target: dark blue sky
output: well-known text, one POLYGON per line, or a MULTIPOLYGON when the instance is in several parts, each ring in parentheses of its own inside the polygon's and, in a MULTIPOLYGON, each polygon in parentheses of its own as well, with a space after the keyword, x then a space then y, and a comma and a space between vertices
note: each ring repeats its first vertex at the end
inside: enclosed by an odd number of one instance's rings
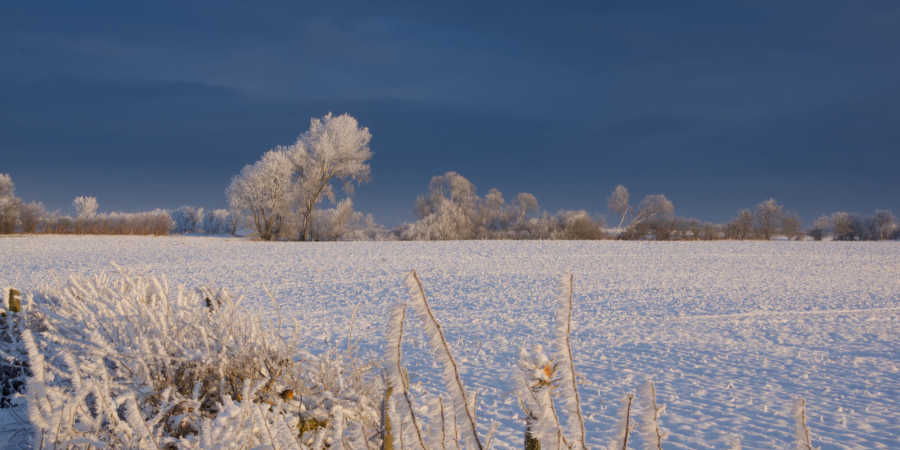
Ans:
POLYGON ((510 198, 518 191, 533 191, 545 209, 584 208, 598 215, 606 213, 606 197, 617 183, 630 187, 634 203, 647 193, 664 193, 674 202, 679 215, 722 221, 772 195, 807 220, 838 209, 867 213, 876 208, 900 209, 900 1, 594 2, 557 6, 540 3, 441 2, 439 6, 396 2, 336 3, 325 7, 294 1, 257 6, 255 2, 24 2, 0 7, 0 172, 10 172, 22 198, 66 210, 75 195, 96 195, 103 210, 131 210, 188 205, 224 207, 224 190, 231 177, 273 145, 290 143, 308 127, 309 117, 349 111, 373 132, 372 181, 356 190, 355 205, 390 226, 411 218, 415 196, 425 190, 430 176, 454 169, 473 181, 482 193, 495 186, 510 198))

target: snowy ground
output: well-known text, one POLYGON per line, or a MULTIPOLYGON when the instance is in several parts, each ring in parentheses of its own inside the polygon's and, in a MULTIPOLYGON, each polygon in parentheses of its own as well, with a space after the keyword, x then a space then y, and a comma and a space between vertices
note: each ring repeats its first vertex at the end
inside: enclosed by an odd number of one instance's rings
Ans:
MULTIPOLYGON (((138 273, 165 274, 171 282, 225 287, 246 297, 245 304, 273 317, 279 308, 284 319, 298 318, 313 350, 346 343, 350 329, 373 358, 379 354, 388 304, 405 297, 404 274, 417 268, 434 308, 465 370, 463 378, 469 390, 479 392, 479 418, 485 432, 491 420, 499 421, 500 448, 521 447, 522 431, 508 376, 521 346, 548 342, 559 274, 572 271, 576 280, 576 369, 584 378, 582 389, 590 445, 595 448, 610 442, 620 397, 651 378, 657 383, 658 401, 668 406, 661 423, 671 431, 665 448, 724 448, 739 438, 744 448, 784 448, 792 446, 793 424, 789 414, 792 398, 806 398, 814 444, 827 448, 899 448, 900 438, 900 243, 765 242, 761 243, 522 242, 378 243, 264 243, 222 238, 72 237, 0 237, 0 284, 28 290, 74 273, 112 271, 111 261, 138 273), (264 293, 266 286, 279 302, 277 309, 264 293)), ((429 390, 437 385, 436 371, 423 339, 412 336, 405 351, 412 381, 429 390)))

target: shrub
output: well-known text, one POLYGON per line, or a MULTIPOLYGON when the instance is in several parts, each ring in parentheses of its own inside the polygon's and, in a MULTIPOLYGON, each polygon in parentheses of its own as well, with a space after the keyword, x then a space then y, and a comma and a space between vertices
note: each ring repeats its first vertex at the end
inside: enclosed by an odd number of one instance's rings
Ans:
POLYGON ((298 447, 340 441, 353 448, 374 443, 378 421, 377 401, 381 391, 377 378, 369 376, 368 366, 350 361, 346 355, 331 351, 317 357, 301 350, 296 338, 284 338, 275 326, 240 308, 240 301, 224 291, 172 289, 164 278, 158 279, 121 274, 71 278, 68 283, 26 298, 26 310, 42 322, 44 328, 25 330, 22 335, 34 375, 28 382, 27 397, 30 419, 35 428, 34 447, 107 446, 126 448, 208 448, 224 443, 237 449, 257 446, 298 447))

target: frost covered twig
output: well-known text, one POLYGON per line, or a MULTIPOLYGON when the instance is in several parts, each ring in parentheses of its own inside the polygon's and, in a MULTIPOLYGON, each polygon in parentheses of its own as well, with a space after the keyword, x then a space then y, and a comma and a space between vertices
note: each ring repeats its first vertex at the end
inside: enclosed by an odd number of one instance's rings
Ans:
POLYGON ((627 393, 623 399, 622 409, 615 440, 609 446, 610 450, 617 450, 615 449, 627 450, 629 435, 632 427, 631 420, 631 410, 634 397, 634 393, 627 393))
POLYGON ((801 398, 795 401, 792 413, 795 421, 795 434, 796 448, 799 450, 814 450, 811 441, 811 437, 807 422, 806 404, 805 399, 801 398))
POLYGON ((571 342, 573 304, 574 290, 574 276, 570 274, 561 279, 561 287, 556 316, 556 326, 554 330, 555 357, 562 382, 560 391, 563 401, 564 409, 568 417, 568 422, 571 444, 577 448, 587 449, 585 429, 580 397, 577 386, 571 342))
POLYGON ((467 439, 472 447, 482 450, 483 446, 477 432, 477 425, 475 419, 475 414, 467 396, 460 376, 457 364, 451 353, 449 345, 438 322, 437 321, 429 304, 422 284, 416 272, 412 271, 407 277, 407 285, 411 299, 411 305, 421 317, 432 350, 443 366, 442 377, 446 388, 453 398, 457 416, 461 416, 463 426, 468 435, 467 439))
POLYGON ((665 412, 665 405, 658 406, 656 400, 656 390, 653 381, 648 381, 644 386, 641 393, 643 416, 641 422, 641 427, 644 436, 645 446, 648 450, 662 450, 662 441, 668 433, 660 427, 659 417, 665 412))
POLYGON ((409 393, 402 366, 402 348, 403 326, 406 315, 406 303, 397 303, 391 310, 388 322, 387 336, 388 340, 388 353, 387 357, 388 365, 388 380, 386 388, 393 393, 399 392, 403 395, 419 444, 423 450, 427 449, 422 434, 409 393))

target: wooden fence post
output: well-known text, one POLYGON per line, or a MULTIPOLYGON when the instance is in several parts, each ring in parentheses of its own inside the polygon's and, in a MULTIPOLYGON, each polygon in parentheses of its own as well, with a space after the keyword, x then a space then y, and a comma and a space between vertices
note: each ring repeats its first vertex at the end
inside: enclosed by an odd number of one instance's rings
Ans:
POLYGON ((21 292, 13 288, 9 288, 8 305, 8 310, 15 313, 21 312, 21 292))

